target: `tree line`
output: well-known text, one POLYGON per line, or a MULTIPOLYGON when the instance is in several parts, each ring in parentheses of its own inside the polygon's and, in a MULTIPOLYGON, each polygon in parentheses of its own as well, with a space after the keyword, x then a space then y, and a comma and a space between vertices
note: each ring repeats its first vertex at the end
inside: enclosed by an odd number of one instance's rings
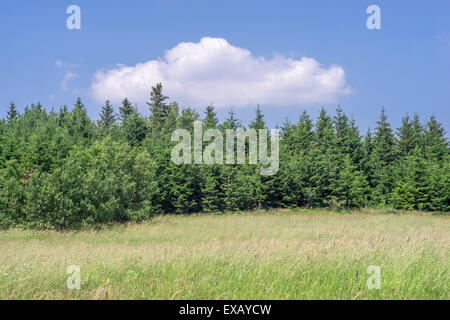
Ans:
MULTIPOLYGON (((246 129, 231 110, 226 120, 220 123, 212 104, 201 114, 191 108, 180 109, 176 102, 168 102, 168 97, 164 96, 161 83, 152 88, 148 105, 151 116, 145 117, 139 113, 136 105, 124 98, 117 114, 108 100, 102 108, 99 120, 91 121, 79 97, 71 111, 65 106, 58 111, 46 111, 39 103, 26 107, 21 115, 12 102, 6 117, 0 121, 0 227, 48 228, 53 229, 78 228, 91 224, 145 220, 159 213, 217 212, 277 208, 313 207, 346 208, 379 207, 439 212, 450 212, 450 176, 449 145, 444 128, 433 115, 427 122, 422 122, 417 115, 404 117, 398 129, 392 129, 383 108, 374 131, 361 135, 355 120, 338 107, 332 116, 323 107, 315 122, 305 110, 294 124, 287 120, 280 127, 280 141, 279 172, 272 176, 260 176, 260 165, 246 164, 176 165, 171 160, 171 151, 176 142, 171 141, 171 134, 177 127, 192 130, 194 121, 203 120, 204 129, 246 129)), ((247 128, 267 129, 261 109, 257 107, 255 118, 247 128)))

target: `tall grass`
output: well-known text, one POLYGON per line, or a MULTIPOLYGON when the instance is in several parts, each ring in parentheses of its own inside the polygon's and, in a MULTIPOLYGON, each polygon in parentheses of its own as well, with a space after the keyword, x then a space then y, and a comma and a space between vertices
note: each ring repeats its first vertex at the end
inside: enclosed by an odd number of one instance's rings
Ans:
POLYGON ((449 299, 449 267, 450 217, 412 214, 335 213, 303 210, 299 211, 222 215, 161 216, 145 224, 120 225, 98 231, 65 232, 12 230, 0 232, 0 299, 273 299, 449 299), (68 265, 78 265, 81 270, 81 290, 69 290, 66 285, 68 265), (368 289, 366 282, 370 275, 366 270, 371 264, 381 267, 381 289, 368 289))

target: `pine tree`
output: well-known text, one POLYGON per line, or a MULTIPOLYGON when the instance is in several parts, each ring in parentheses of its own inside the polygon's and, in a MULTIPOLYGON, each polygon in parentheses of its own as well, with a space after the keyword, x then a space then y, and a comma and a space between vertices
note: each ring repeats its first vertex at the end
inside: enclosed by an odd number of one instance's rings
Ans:
POLYGON ((177 122, 179 115, 179 106, 177 102, 173 102, 169 104, 169 109, 166 120, 165 121, 165 129, 169 134, 173 133, 171 132, 176 129, 177 122))
POLYGON ((383 204, 384 204, 389 193, 392 191, 393 179, 392 167, 397 157, 396 144, 396 140, 385 113, 385 109, 382 107, 380 118, 377 122, 377 126, 373 141, 372 161, 373 169, 373 173, 372 182, 375 188, 374 193, 374 197, 383 204))
POLYGON ((313 129, 314 125, 310 117, 305 110, 303 111, 296 126, 296 148, 294 156, 289 161, 288 170, 292 176, 294 186, 290 188, 293 188, 296 200, 298 206, 315 206, 315 191, 314 179, 312 179, 316 170, 316 156, 318 152, 316 145, 316 134, 313 129))
POLYGON ((331 184, 333 179, 335 178, 336 169, 334 165, 335 160, 338 156, 335 149, 336 138, 331 117, 327 113, 324 108, 322 108, 316 126, 316 145, 313 151, 314 170, 311 179, 314 186, 313 188, 315 205, 323 206, 330 204, 332 189, 331 184))
POLYGON ((193 123, 201 117, 199 115, 194 109, 190 108, 184 108, 186 109, 182 109, 180 117, 178 119, 177 124, 178 128, 181 128, 186 129, 190 131, 193 131, 193 123))
POLYGON ((352 117, 350 121, 349 135, 348 140, 348 151, 351 157, 353 165, 354 163, 358 170, 362 170, 363 154, 364 154, 362 138, 360 134, 360 131, 356 123, 355 119, 352 117))
POLYGON ((296 142, 298 152, 303 154, 311 152, 312 144, 313 146, 314 138, 313 123, 310 117, 305 110, 301 114, 297 127, 296 137, 297 143, 296 142))
POLYGON ((81 111, 85 111, 86 110, 84 104, 82 102, 81 98, 79 97, 78 96, 76 102, 74 106, 74 110, 72 110, 77 112, 81 111))
POLYGON ((163 127, 164 121, 167 117, 169 112, 169 107, 165 101, 169 98, 163 95, 162 90, 162 83, 157 83, 156 87, 152 87, 150 103, 146 103, 150 106, 151 116, 150 120, 152 129, 152 133, 155 134, 163 127))
POLYGON ((102 125, 109 130, 114 123, 116 119, 115 117, 114 110, 112 106, 109 101, 108 99, 105 103, 105 106, 102 107, 101 114, 101 119, 102 125))
POLYGON ((296 169, 291 165, 295 162, 293 160, 299 156, 296 153, 296 128, 286 117, 285 121, 281 127, 280 136, 281 140, 279 154, 279 169, 276 175, 266 179, 265 183, 267 186, 267 205, 270 207, 295 207, 298 202, 298 196, 300 192, 297 192, 298 188, 295 184, 296 180, 295 177, 296 169))
MULTIPOLYGON (((234 211, 239 209, 239 202, 245 202, 245 208, 250 209, 249 204, 242 200, 242 194, 237 186, 239 185, 237 180, 239 179, 238 174, 244 176, 242 172, 237 170, 236 166, 230 165, 224 165, 221 171, 221 188, 223 193, 222 198, 223 205, 222 203, 223 210, 228 211, 234 211)), ((247 195, 252 194, 248 192, 249 187, 247 190, 247 195)))
MULTIPOLYGON (((215 164, 211 165, 205 166, 202 167, 202 179, 203 183, 202 188, 202 205, 203 211, 208 212, 216 212, 222 210, 221 199, 221 183, 220 179, 221 173, 221 167, 215 164)), ((212 104, 207 106, 205 112, 205 118, 203 122, 205 130, 210 129, 217 129, 218 120, 212 104)))
POLYGON ((15 106, 14 102, 11 102, 9 108, 8 112, 7 113, 7 121, 9 122, 18 118, 18 113, 15 106))
POLYGON ((295 154, 296 152, 296 127, 286 118, 280 129, 280 135, 282 143, 281 143, 280 147, 280 151, 282 154, 286 154, 286 156, 295 154))
POLYGON ((434 162, 430 165, 428 163, 429 175, 429 180, 428 182, 431 188, 430 193, 430 199, 429 208, 425 208, 432 211, 443 212, 450 212, 450 158, 448 154, 442 162, 434 162))
POLYGON ((423 128, 416 113, 412 122, 408 114, 402 119, 402 123, 401 127, 397 129, 398 143, 397 141, 398 147, 399 155, 405 157, 412 154, 417 147, 421 152, 423 149, 424 138, 423 135, 423 128))
POLYGON ((359 132, 359 128, 357 127, 353 118, 349 119, 347 115, 343 111, 341 107, 339 106, 336 111, 336 116, 334 116, 333 121, 336 133, 336 146, 339 151, 343 154, 350 155, 353 164, 355 164, 359 169, 362 158, 362 146, 361 137, 359 132))
POLYGON ((369 127, 363 141, 361 166, 365 176, 367 177, 368 183, 371 188, 374 188, 373 175, 374 166, 373 161, 373 135, 371 131, 370 127, 369 127))
POLYGON ((122 121, 128 118, 136 110, 131 103, 126 97, 122 102, 122 104, 120 108, 119 109, 120 116, 122 120, 122 121))
MULTIPOLYGON (((275 190, 280 183, 277 177, 273 177, 261 176, 260 172, 261 164, 252 167, 253 171, 251 180, 253 183, 254 193, 255 209, 259 210, 263 208, 263 207, 267 207, 271 201, 275 206, 279 204, 279 198, 280 194, 275 190), (272 200, 266 192, 271 189, 268 185, 272 186, 273 191, 274 191, 272 200)), ((259 143, 259 134, 258 130, 267 129, 262 111, 258 104, 255 110, 255 119, 250 123, 249 128, 257 131, 257 139, 259 143)), ((268 150, 270 150, 270 140, 268 140, 268 150)))
POLYGON ((221 210, 221 182, 220 180, 221 170, 220 166, 214 164, 209 166, 202 166, 202 210, 205 212, 217 212, 221 210))
POLYGON ((208 106, 207 105, 205 112, 205 116, 204 123, 205 129, 217 128, 218 121, 216 111, 215 113, 214 108, 212 104, 208 106))
POLYGON ((449 143, 445 135, 445 130, 440 123, 436 120, 435 116, 432 116, 426 125, 425 136, 425 151, 427 159, 433 159, 438 161, 442 161, 445 156, 449 154, 449 143))
POLYGON ((386 116, 384 107, 382 109, 379 121, 377 121, 377 125, 376 132, 374 138, 374 144, 375 152, 378 152, 377 156, 380 158, 378 159, 384 163, 382 164, 387 164, 391 163, 395 160, 396 156, 395 142, 395 137, 386 116))
POLYGON ((333 118, 333 120, 336 132, 336 142, 337 148, 350 154, 349 146, 350 147, 348 142, 350 134, 350 130, 349 121, 347 115, 345 114, 340 106, 336 110, 336 114, 333 118))
POLYGON ((330 206, 338 208, 351 208, 364 206, 366 202, 367 182, 364 176, 356 167, 352 162, 350 155, 345 153, 336 159, 335 170, 333 177, 330 182, 332 188, 330 206))
POLYGON ((75 139, 80 138, 89 139, 92 135, 90 126, 91 122, 87 114, 87 111, 79 96, 76 101, 75 106, 70 115, 71 120, 69 126, 69 131, 71 136, 75 137, 75 139))
POLYGON ((127 117, 125 122, 123 122, 123 129, 125 133, 126 137, 132 147, 140 144, 147 136, 147 128, 146 123, 137 111, 135 111, 128 117, 127 117))
POLYGON ((65 105, 61 108, 60 109, 58 117, 59 119, 58 121, 60 126, 63 127, 66 125, 67 121, 67 120, 69 113, 68 109, 66 105, 65 105))
POLYGON ((336 111, 336 115, 332 118, 335 131, 335 142, 333 148, 333 154, 331 158, 330 182, 331 186, 330 206, 337 207, 356 207, 365 202, 366 182, 362 173, 358 170, 362 156, 361 144, 361 140, 358 129, 354 123, 354 119, 350 120, 339 106, 336 111))
POLYGON ((255 110, 256 115, 255 116, 255 120, 254 120, 250 123, 249 128, 257 130, 264 129, 266 128, 266 124, 265 123, 263 114, 261 109, 259 104, 255 110))
POLYGON ((419 150, 423 156, 424 158, 425 156, 425 131, 417 113, 415 113, 413 117, 412 124, 412 133, 414 148, 419 150))
POLYGON ((242 127, 241 122, 235 117, 235 113, 232 108, 228 113, 228 117, 222 125, 222 128, 225 129, 233 129, 235 130, 242 127))

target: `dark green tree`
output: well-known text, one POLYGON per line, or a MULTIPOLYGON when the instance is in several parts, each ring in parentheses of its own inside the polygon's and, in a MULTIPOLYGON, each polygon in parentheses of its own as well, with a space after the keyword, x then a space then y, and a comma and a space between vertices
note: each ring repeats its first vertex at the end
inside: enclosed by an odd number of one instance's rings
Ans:
POLYGON ((394 163, 397 158, 396 140, 385 113, 385 109, 382 107, 380 118, 377 122, 377 126, 375 134, 373 138, 373 146, 371 163, 373 172, 372 183, 374 187, 373 197, 381 204, 384 205, 388 196, 392 189, 393 183, 393 173, 392 171, 394 163))
POLYGON ((433 159, 438 161, 442 161, 449 153, 449 145, 448 140, 445 136, 445 130, 440 123, 436 120, 435 116, 432 116, 426 125, 425 134, 424 140, 426 157, 429 159, 433 159))
POLYGON ((217 128, 218 122, 217 114, 216 113, 212 104, 208 106, 207 105, 205 112, 205 114, 204 125, 206 129, 217 128))
POLYGON ((265 123, 263 114, 261 109, 259 104, 255 110, 255 119, 250 123, 249 128, 257 130, 266 128, 266 124, 265 123))
POLYGON ((234 129, 242 128, 241 122, 235 117, 235 113, 232 108, 228 113, 228 117, 222 125, 221 128, 224 129, 234 129))
POLYGON ((106 129, 110 129, 113 124, 115 123, 116 119, 116 118, 113 107, 110 103, 109 100, 107 100, 102 108, 101 113, 101 120, 102 124, 106 129))
POLYGON ((15 106, 14 102, 11 102, 9 108, 8 112, 7 113, 7 121, 9 122, 18 118, 18 113, 15 106))
POLYGON ((123 121, 132 115, 132 113, 136 111, 136 110, 131 103, 126 97, 122 102, 120 107, 119 109, 120 117, 122 120, 123 121))
POLYGON ((122 126, 125 133, 126 138, 131 146, 135 146, 140 145, 142 141, 146 138, 148 132, 146 123, 142 116, 135 110, 122 124, 122 126))
POLYGON ((164 122, 168 115, 169 111, 169 106, 165 101, 169 98, 163 95, 162 90, 162 84, 157 82, 156 86, 152 87, 150 102, 146 104, 150 107, 151 115, 150 122, 153 134, 157 134, 155 133, 162 128, 164 122))
POLYGON ((78 142, 89 143, 93 135, 92 123, 87 114, 87 110, 82 102, 80 97, 78 97, 75 104, 74 108, 71 112, 69 116, 70 119, 68 125, 69 132, 72 137, 78 142))

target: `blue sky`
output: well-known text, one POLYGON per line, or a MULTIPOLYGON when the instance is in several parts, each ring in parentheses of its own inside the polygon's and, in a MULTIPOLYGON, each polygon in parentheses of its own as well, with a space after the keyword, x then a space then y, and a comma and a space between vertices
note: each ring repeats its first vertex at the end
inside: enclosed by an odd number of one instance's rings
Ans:
MULTIPOLYGON (((0 5, 0 118, 5 115, 10 101, 14 100, 20 110, 33 102, 39 102, 49 109, 65 105, 72 106, 78 95, 83 99, 90 115, 96 119, 99 112, 103 95, 118 93, 104 80, 96 89, 103 90, 100 98, 93 93, 93 84, 99 71, 103 70, 104 79, 110 70, 121 70, 119 64, 133 68, 133 75, 142 79, 153 79, 153 75, 143 74, 166 67, 166 52, 186 42, 198 45, 202 38, 225 39, 226 47, 239 54, 248 49, 251 64, 263 56, 266 62, 281 57, 282 65, 308 57, 318 64, 311 72, 329 72, 335 66, 345 72, 345 76, 339 78, 339 88, 329 93, 334 98, 320 101, 320 92, 332 89, 314 86, 316 100, 303 99, 308 92, 299 92, 299 103, 292 103, 295 84, 286 83, 286 96, 279 94, 285 105, 273 103, 273 97, 264 90, 255 93, 249 101, 260 100, 268 125, 282 124, 285 118, 296 121, 301 111, 306 108, 315 118, 321 105, 332 111, 340 104, 347 113, 353 114, 363 132, 374 126, 383 104, 394 127, 399 127, 402 115, 418 113, 423 120, 435 114, 448 130, 450 115, 450 1, 441 0, 417 1, 396 0, 384 1, 260 1, 190 1, 162 0, 156 1, 72 0, 39 1, 1 0, 0 5), (366 26, 366 9, 371 3, 381 7, 381 30, 369 30, 366 26), (66 8, 73 3, 81 8, 81 30, 69 30, 66 26, 66 8), (135 65, 152 61, 162 66, 136 71, 135 65), (351 88, 351 92, 343 93, 346 88, 351 88)), ((193 76, 196 88, 207 83, 224 92, 218 114, 222 120, 231 107, 246 124, 252 119, 256 103, 240 103, 238 98, 223 88, 215 77, 224 70, 230 79, 237 74, 235 89, 246 88, 245 70, 230 71, 226 60, 212 60, 205 67, 209 73, 199 75, 197 66, 186 75, 188 82, 193 76), (217 65, 217 75, 213 71, 212 65, 217 65)), ((191 106, 202 111, 206 105, 192 105, 196 98, 189 93, 173 90, 178 96, 172 96, 182 107, 191 106)), ((166 75, 170 86, 174 87, 177 79, 166 75)), ((145 105, 139 102, 140 112, 147 113, 145 105)), ((118 85, 128 85, 126 92, 134 93, 128 82, 118 85)), ((258 87, 258 82, 248 86, 252 89, 258 87)), ((177 50, 179 55, 186 54, 186 50, 177 50)), ((120 77, 113 81, 129 81, 120 77)), ((232 68, 239 68, 239 61, 232 68)), ((306 78, 307 87, 311 78, 306 78)))

